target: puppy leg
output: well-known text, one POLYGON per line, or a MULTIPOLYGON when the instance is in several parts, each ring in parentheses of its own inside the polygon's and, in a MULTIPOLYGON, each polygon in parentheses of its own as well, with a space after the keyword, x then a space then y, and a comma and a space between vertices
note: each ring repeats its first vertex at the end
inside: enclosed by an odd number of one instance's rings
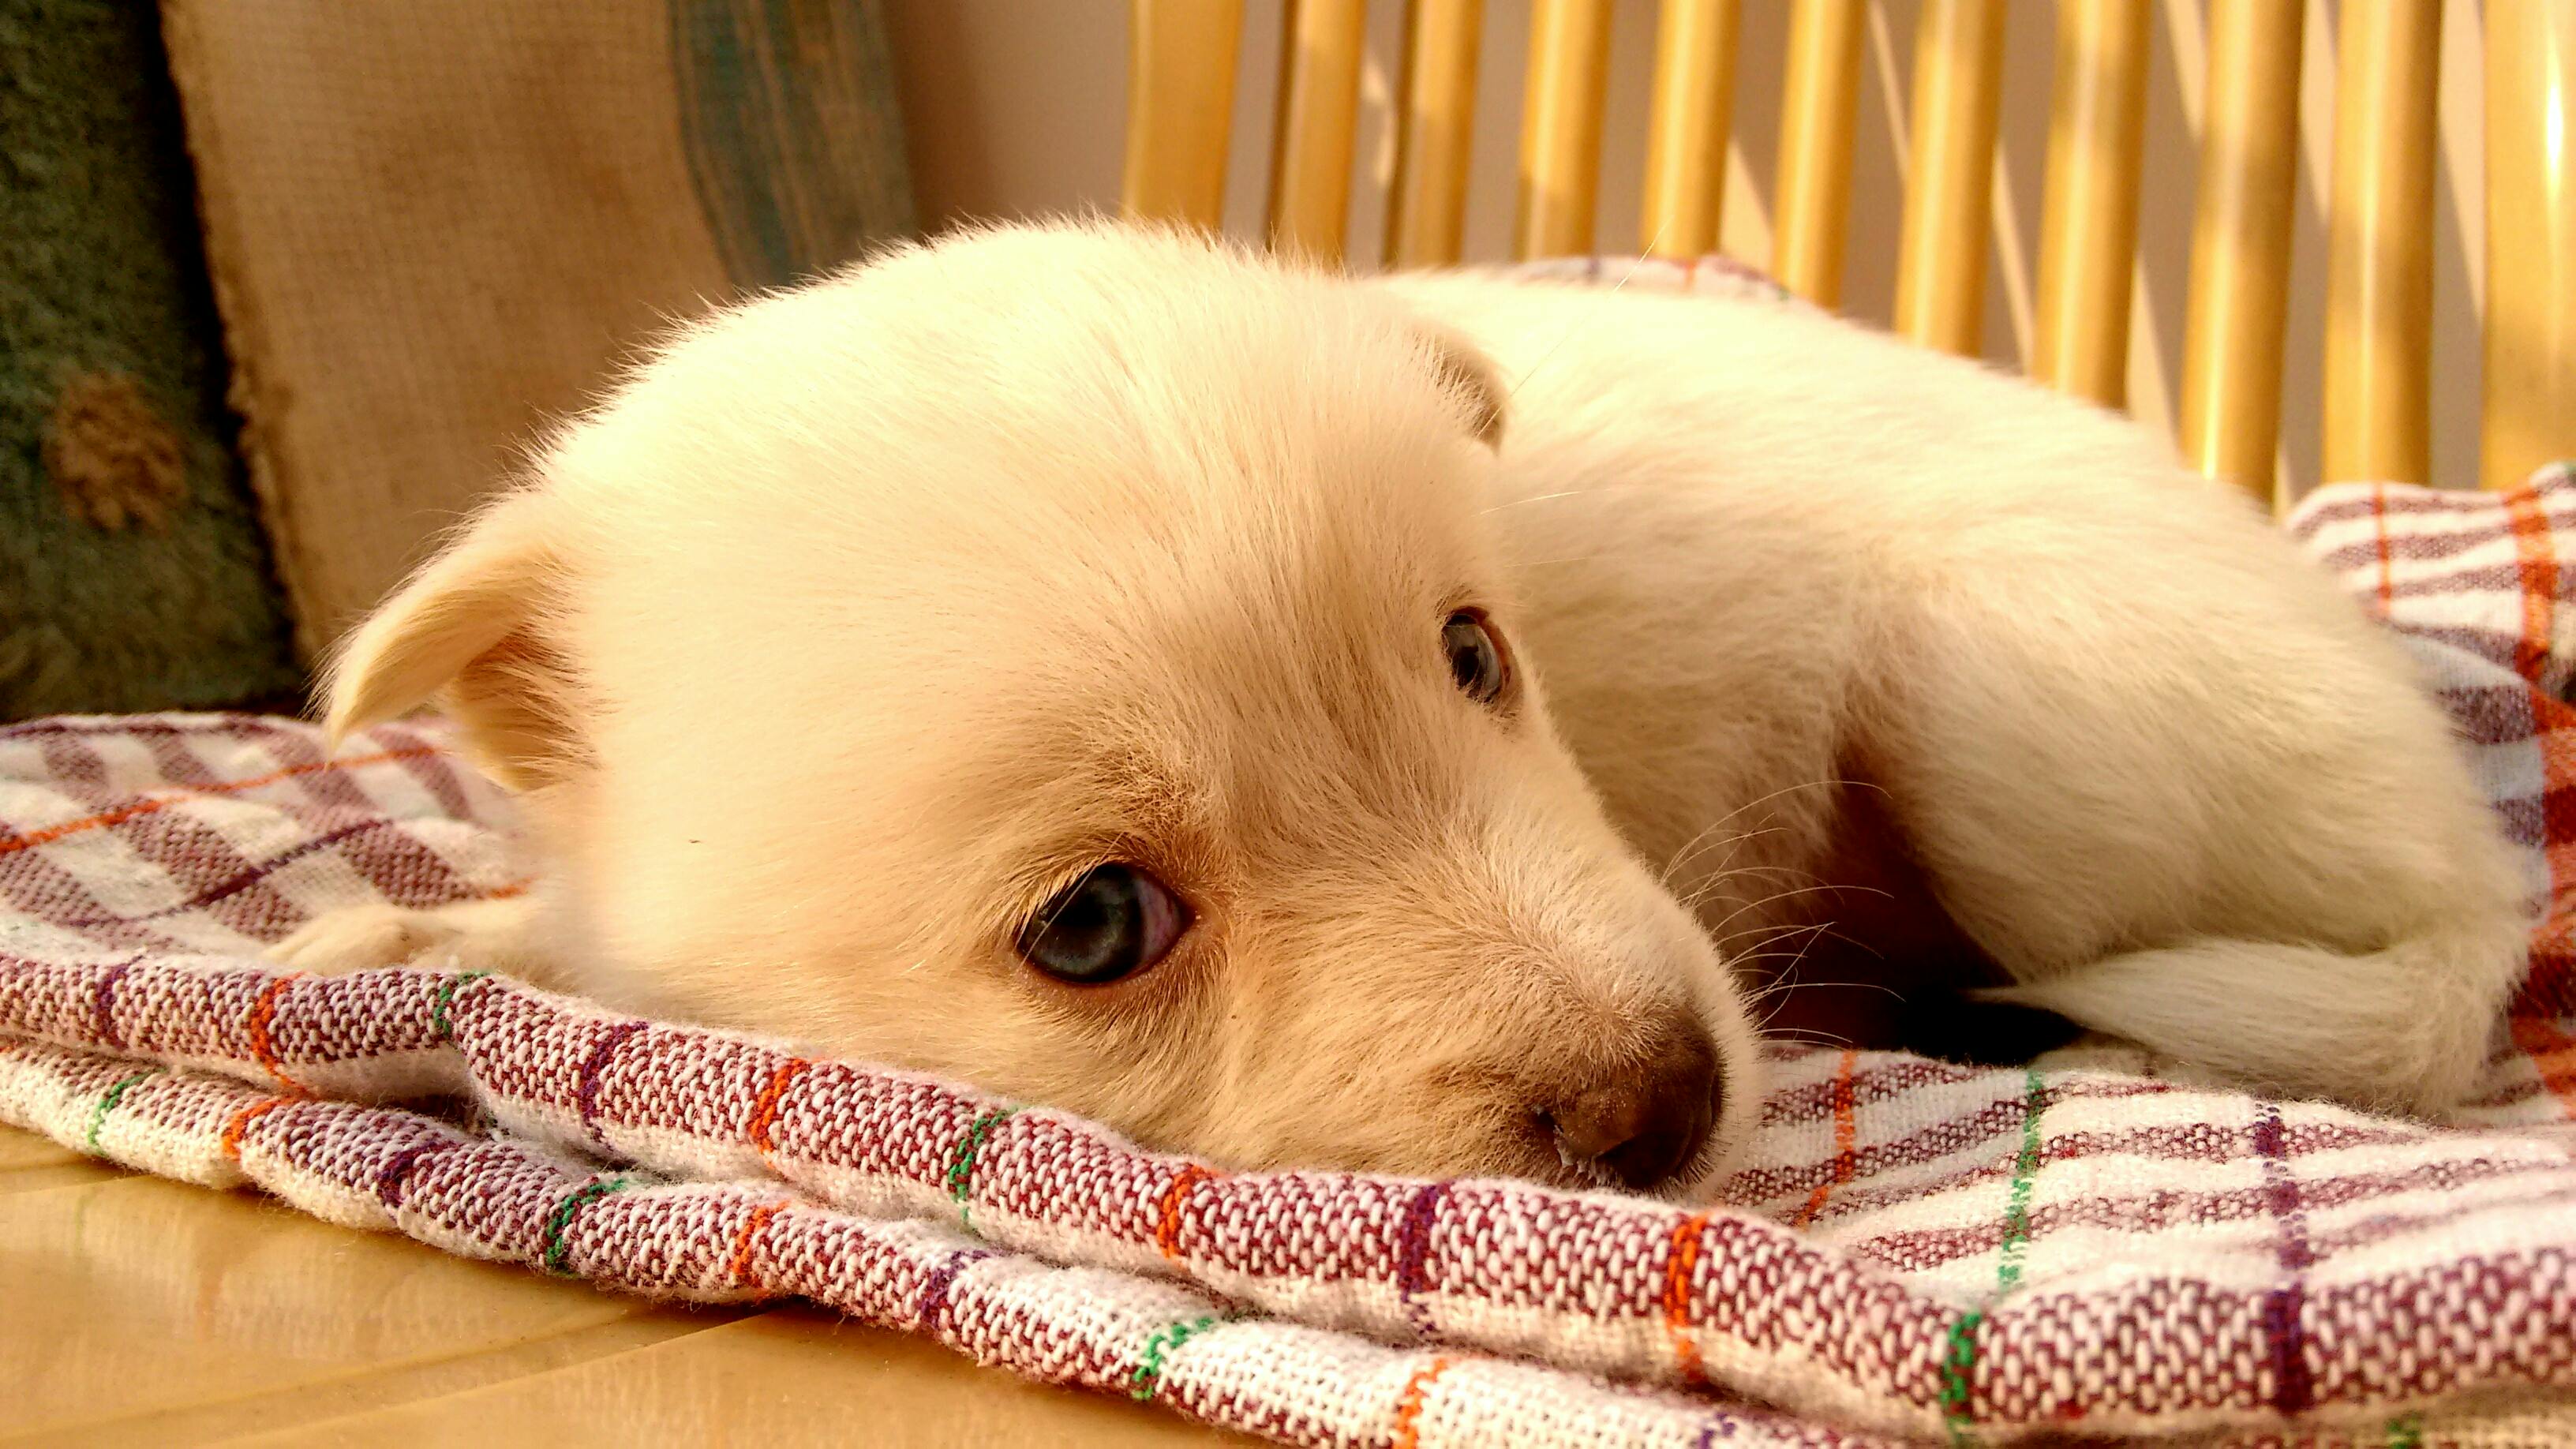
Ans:
POLYGON ((2483 988, 2499 955, 2489 942, 2426 936, 2378 952, 2354 954, 2269 942, 2218 939, 2114 956, 2048 979, 1982 994, 2042 1008, 2166 1052, 2248 1084, 2291 1095, 2321 1095, 2367 1107, 2430 1113, 2452 1106, 2473 1091, 2486 1065, 2488 1041, 2502 993, 2483 988))
POLYGON ((529 896, 467 901, 429 909, 411 909, 380 902, 323 913, 269 948, 267 957, 300 970, 328 974, 408 964, 498 971, 543 984, 548 954, 541 949, 537 902, 529 896))
POLYGON ((2047 557, 1997 566, 1994 587, 1953 580, 1918 597, 1865 732, 1902 827, 1951 916, 2020 984, 1998 993, 2273 1091, 2424 1111, 2452 1104, 2474 1086, 2500 1006, 2524 965, 2523 877, 2434 706, 2412 686, 2409 662, 2293 555, 2186 536, 2168 546, 2150 530, 2142 549, 2172 565, 2163 579, 2115 589, 2047 557))

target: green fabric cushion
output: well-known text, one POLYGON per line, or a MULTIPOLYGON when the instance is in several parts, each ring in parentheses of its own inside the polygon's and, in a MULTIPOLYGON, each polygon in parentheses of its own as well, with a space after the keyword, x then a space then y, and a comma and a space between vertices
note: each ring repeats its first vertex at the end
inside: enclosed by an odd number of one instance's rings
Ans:
POLYGON ((152 5, 131 0, 0 0, 0 338, 0 716, 292 702, 301 689, 285 615, 243 472, 231 448, 236 423, 224 405, 225 366, 205 272, 179 118, 152 5))

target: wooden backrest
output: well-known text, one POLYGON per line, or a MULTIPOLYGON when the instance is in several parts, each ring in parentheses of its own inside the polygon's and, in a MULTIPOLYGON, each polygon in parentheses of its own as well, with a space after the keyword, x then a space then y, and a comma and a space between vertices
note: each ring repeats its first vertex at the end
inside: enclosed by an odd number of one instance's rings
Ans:
MULTIPOLYGON (((2323 476, 2427 482, 2438 0, 2346 0, 2337 38, 2325 325, 2323 476)), ((2304 0, 2207 0, 2205 91, 2178 420, 2185 455, 2203 471, 2270 497, 2279 429, 2304 0)), ((2513 486, 2539 463, 2576 454, 2576 0, 2484 0, 2485 364, 2480 473, 2487 487, 2513 486)), ((2059 0, 2029 370, 2051 386, 2114 406, 2124 402, 2152 0, 2059 0)), ((1924 0, 1916 28, 1894 326, 1921 345, 1977 353, 2005 24, 2028 0, 1924 0)), ((1223 206, 1242 0, 1132 0, 1125 210, 1215 227, 1223 206)), ((1839 302, 1868 0, 1790 0, 1770 269, 1796 293, 1829 306, 1839 302)), ((1393 266, 1437 265, 1460 258, 1483 10, 1481 0, 1407 0, 1384 259, 1393 266)), ((1516 250, 1527 258, 1591 250, 1613 0, 1533 0, 1519 151, 1516 250)), ((1688 257, 1716 248, 1738 51, 1738 0, 1660 0, 1640 232, 1658 253, 1688 257)), ((1271 243, 1335 261, 1344 253, 1366 0, 1288 0, 1268 221, 1271 243)))

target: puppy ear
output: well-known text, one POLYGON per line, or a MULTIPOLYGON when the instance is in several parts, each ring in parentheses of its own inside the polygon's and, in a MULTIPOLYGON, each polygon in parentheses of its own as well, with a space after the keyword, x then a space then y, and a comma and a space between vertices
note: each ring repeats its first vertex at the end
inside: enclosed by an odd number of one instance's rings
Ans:
POLYGON ((489 505, 448 549, 422 568, 339 645, 323 683, 326 736, 334 743, 353 730, 396 717, 436 698, 461 727, 465 752, 495 781, 510 789, 531 789, 558 777, 578 752, 568 698, 570 680, 561 655, 543 639, 544 611, 560 585, 559 555, 544 530, 541 498, 518 492, 489 505))
POLYGON ((1419 327, 1430 350, 1435 373, 1441 385, 1465 411, 1471 435, 1490 448, 1499 449, 1503 431, 1507 391, 1496 364, 1470 340, 1445 326, 1423 322, 1419 327))

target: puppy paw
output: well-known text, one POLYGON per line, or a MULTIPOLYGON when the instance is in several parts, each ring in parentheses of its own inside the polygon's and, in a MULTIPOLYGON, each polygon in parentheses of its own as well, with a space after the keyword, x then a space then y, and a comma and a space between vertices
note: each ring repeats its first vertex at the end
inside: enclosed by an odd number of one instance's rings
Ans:
POLYGON ((301 971, 325 975, 409 964, 452 964, 427 958, 452 954, 466 933, 461 926, 433 911, 411 910, 383 902, 345 908, 319 916, 267 949, 267 958, 301 971))

